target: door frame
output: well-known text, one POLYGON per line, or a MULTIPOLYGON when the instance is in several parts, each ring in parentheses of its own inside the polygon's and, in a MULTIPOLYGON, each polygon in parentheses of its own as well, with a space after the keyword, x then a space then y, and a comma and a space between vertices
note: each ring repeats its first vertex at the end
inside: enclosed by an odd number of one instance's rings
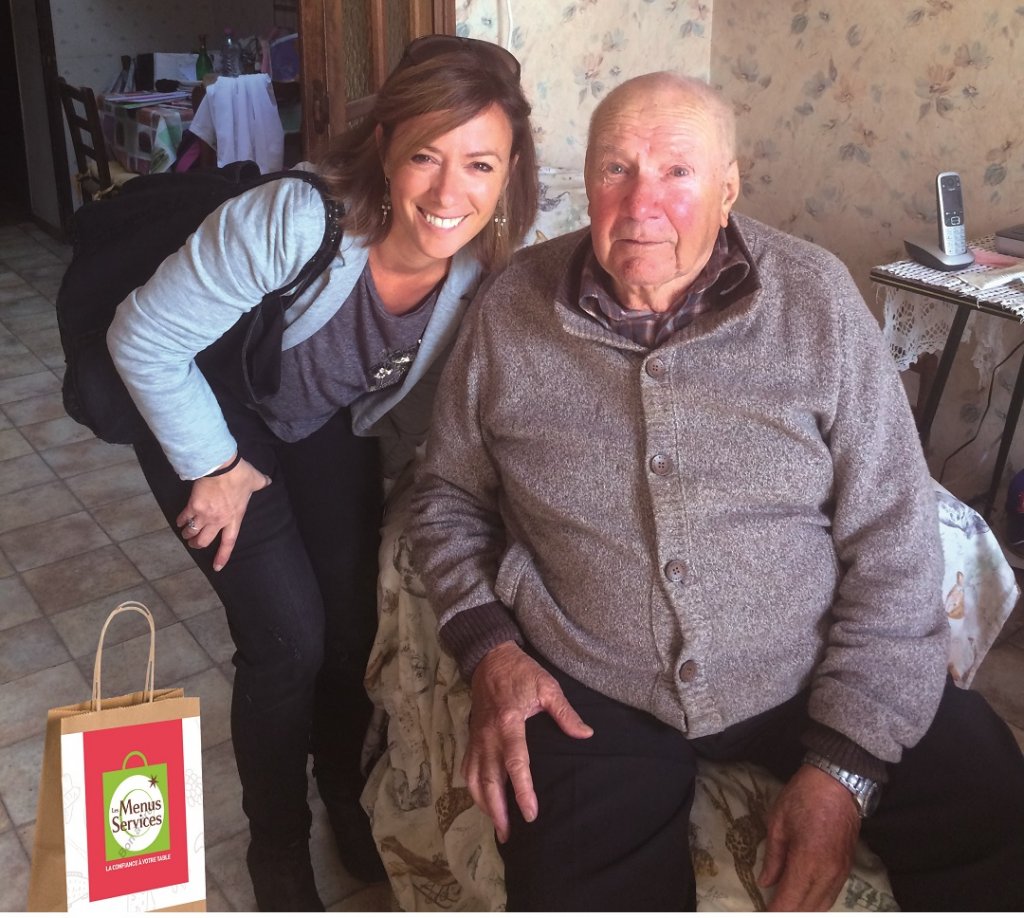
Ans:
MULTIPOLYGON (((305 159, 314 160, 326 151, 333 136, 342 132, 349 122, 367 113, 372 103, 372 95, 355 101, 348 99, 344 75, 336 65, 339 56, 330 50, 343 48, 344 26, 341 1, 337 0, 298 0, 302 101, 302 142, 305 159)), ((455 0, 398 0, 410 3, 410 28, 414 36, 432 32, 455 34, 456 21, 455 0)), ((376 90, 387 77, 385 36, 385 3, 397 0, 372 0, 370 21, 371 35, 372 86, 376 90)))
POLYGON ((65 234, 70 235, 74 210, 70 169, 63 113, 57 93, 58 72, 51 9, 51 0, 35 0, 35 6, 42 70, 43 84, 54 171, 60 229, 65 234))

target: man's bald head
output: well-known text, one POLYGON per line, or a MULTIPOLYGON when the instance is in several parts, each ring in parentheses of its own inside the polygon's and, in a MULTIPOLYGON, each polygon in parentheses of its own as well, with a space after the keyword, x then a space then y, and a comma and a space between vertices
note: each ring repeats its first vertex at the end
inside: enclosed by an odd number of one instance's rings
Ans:
POLYGON ((588 155, 604 125, 619 113, 638 106, 655 104, 659 99, 687 99, 701 106, 713 120, 717 128, 725 165, 735 160, 736 140, 736 122, 732 107, 713 87, 699 78, 682 75, 668 71, 659 71, 638 76, 627 81, 610 91, 594 110, 590 122, 587 147, 588 155))
POLYGON ((618 300, 625 308, 661 312, 678 303, 709 259, 739 193, 739 177, 735 157, 735 122, 730 106, 705 82, 664 71, 631 79, 611 92, 598 106, 592 119, 586 158, 585 177, 594 256, 610 277, 618 300))

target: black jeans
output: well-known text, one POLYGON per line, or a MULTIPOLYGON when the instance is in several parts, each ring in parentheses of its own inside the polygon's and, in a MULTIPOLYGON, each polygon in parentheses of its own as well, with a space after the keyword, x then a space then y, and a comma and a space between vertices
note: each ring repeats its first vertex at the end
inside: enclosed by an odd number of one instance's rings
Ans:
MULTIPOLYGON (((502 846, 509 911, 561 910, 642 912, 694 910, 697 901, 689 847, 689 820, 698 758, 753 761, 786 781, 801 764, 803 751, 798 740, 806 725, 806 694, 716 735, 691 741, 654 717, 592 691, 542 659, 582 718, 596 730, 592 738, 580 741, 566 737, 545 713, 527 721, 527 741, 540 814, 534 824, 525 823, 509 788, 510 840, 502 846)), ((937 715, 926 736, 893 767, 876 814, 862 822, 861 836, 886 866, 897 902, 906 910, 945 911, 1021 910, 1024 906, 1024 760, 1008 728, 978 694, 948 684, 937 715)))
MULTIPOLYGON (((254 838, 283 845, 308 836, 311 817, 307 802, 307 758, 311 751, 321 796, 358 797, 364 781, 358 764, 372 708, 362 682, 376 627, 376 583, 381 503, 376 440, 353 436, 349 411, 341 409, 324 427, 298 443, 285 443, 272 434, 257 414, 220 393, 222 411, 245 459, 272 478, 272 485, 252 495, 232 556, 221 572, 211 570, 216 545, 190 552, 224 604, 236 652, 231 718, 233 744, 243 791, 243 806, 254 838)), ((170 525, 185 506, 193 483, 179 480, 155 440, 136 445, 138 461, 170 525)))

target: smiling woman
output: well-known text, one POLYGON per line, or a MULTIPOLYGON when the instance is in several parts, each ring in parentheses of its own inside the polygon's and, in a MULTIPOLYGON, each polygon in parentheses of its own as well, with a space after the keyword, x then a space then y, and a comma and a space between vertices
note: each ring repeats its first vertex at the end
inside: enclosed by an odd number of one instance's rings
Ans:
MULTIPOLYGON (((431 159, 452 169, 451 154, 463 157, 460 165, 471 171, 495 175, 492 180, 501 185, 499 198, 482 209, 491 211, 463 241, 488 271, 503 264, 533 221, 537 208, 536 161, 529 119, 529 109, 507 51, 487 42, 448 36, 429 36, 416 40, 379 93, 369 119, 343 137, 321 164, 320 173, 338 189, 347 207, 345 227, 364 237, 371 247, 383 243, 393 228, 395 170, 409 164, 429 168, 431 159), (448 158, 442 163, 437 154, 445 152, 448 158)), ((433 216, 464 216, 444 211, 433 216)))
POLYGON ((384 166, 389 174, 386 181, 391 203, 391 228, 387 236, 371 250, 371 268, 377 288, 386 309, 396 315, 410 311, 446 272, 451 257, 480 234, 492 219, 508 183, 512 144, 511 121, 501 108, 494 104, 464 124, 436 138, 412 154, 399 159, 405 136, 419 134, 422 122, 431 116, 420 116, 399 127, 384 166))
POLYGON ((183 248, 120 305, 107 339, 116 364, 154 437, 135 446, 142 468, 167 518, 223 601, 236 647, 232 734, 252 840, 246 858, 260 910, 321 910, 308 851, 307 758, 312 750, 315 779, 347 869, 363 881, 385 877, 359 798, 364 782, 359 760, 372 708, 362 683, 376 627, 376 540, 381 520, 381 473, 396 477, 426 433, 438 366, 483 275, 503 264, 534 218, 537 198, 535 158, 527 104, 518 81, 518 64, 508 52, 484 42, 432 35, 415 41, 377 94, 372 112, 315 169, 343 210, 344 241, 325 271, 300 291, 284 314, 278 389, 257 404, 241 399, 230 375, 203 375, 194 359, 264 295, 291 282, 325 239, 325 206, 320 194, 304 181, 283 178, 233 198, 209 217, 183 248))

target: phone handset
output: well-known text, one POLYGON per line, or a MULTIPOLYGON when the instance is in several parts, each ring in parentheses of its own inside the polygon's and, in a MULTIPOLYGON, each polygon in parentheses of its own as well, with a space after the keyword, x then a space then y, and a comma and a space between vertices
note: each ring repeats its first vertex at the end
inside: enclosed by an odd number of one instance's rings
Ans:
POLYGON ((963 256, 967 251, 962 190, 960 178, 956 172, 940 172, 937 176, 936 180, 938 239, 940 249, 949 256, 963 256))
POLYGON ((974 253, 968 248, 965 231, 963 199, 959 174, 955 172, 940 172, 936 178, 938 239, 905 239, 904 244, 910 258, 931 269, 942 271, 955 271, 964 269, 974 263, 974 253))

